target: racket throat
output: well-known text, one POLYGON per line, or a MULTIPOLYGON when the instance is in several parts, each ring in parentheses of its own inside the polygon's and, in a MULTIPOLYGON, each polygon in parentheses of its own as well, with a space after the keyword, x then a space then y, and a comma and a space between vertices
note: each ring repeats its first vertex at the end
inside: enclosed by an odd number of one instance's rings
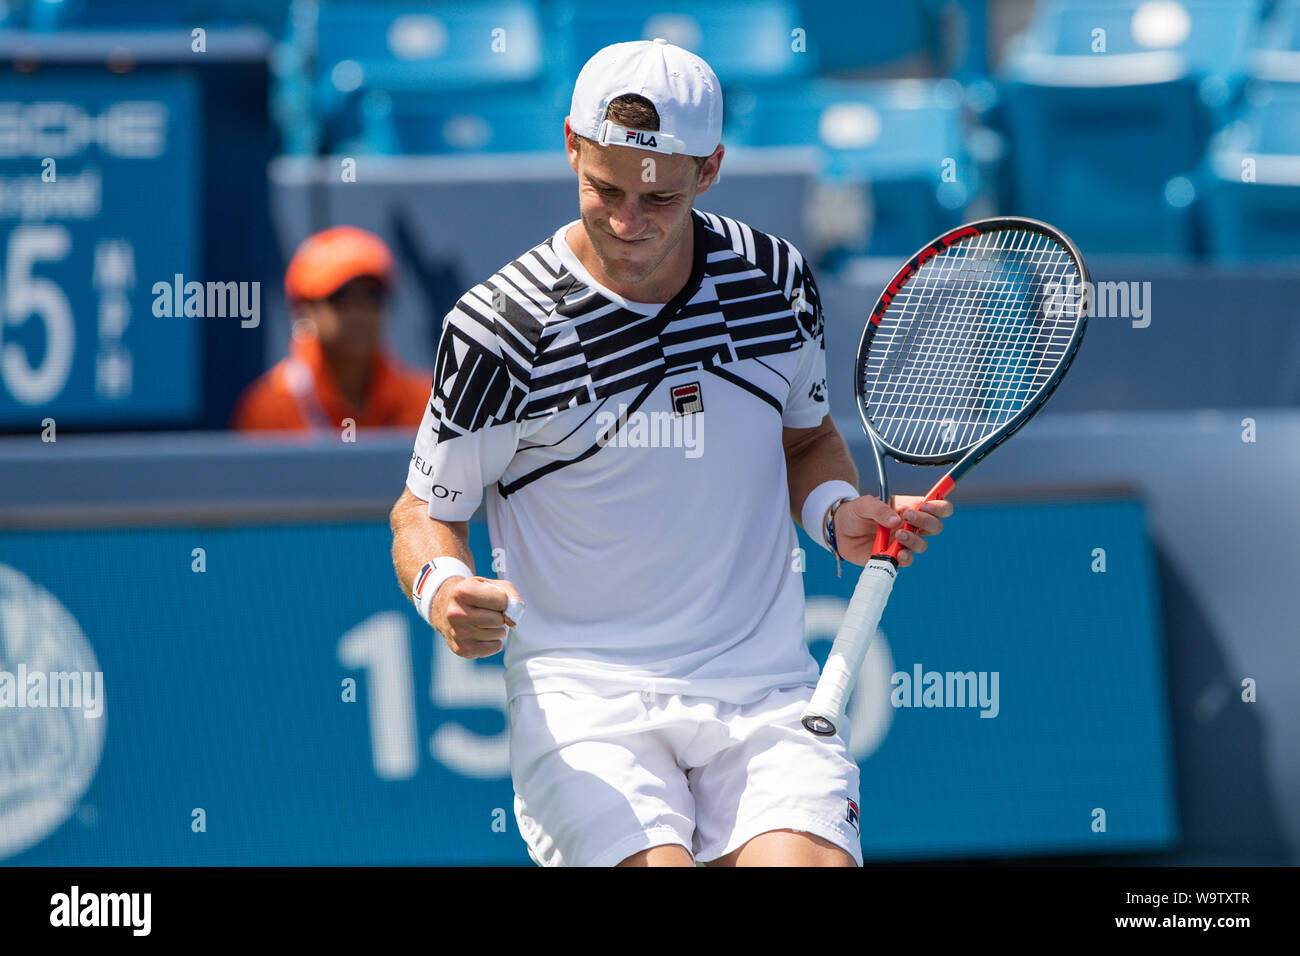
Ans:
POLYGON ((890 530, 882 524, 878 524, 875 539, 872 558, 890 560, 897 566, 897 561, 888 554, 890 542, 890 530))
POLYGON ((882 524, 878 524, 874 546, 871 559, 890 562, 896 570, 898 566, 896 542, 892 547, 890 542, 891 534, 890 529, 882 524))
MULTIPOLYGON (((882 526, 878 526, 872 558, 891 561, 897 569, 898 565, 897 557, 902 549, 902 544, 895 538, 891 543, 889 530, 882 526)), ((951 472, 940 480, 917 506, 918 511, 922 504, 945 498, 956 484, 951 472)), ((898 531, 916 532, 917 528, 909 522, 904 522, 898 531)))

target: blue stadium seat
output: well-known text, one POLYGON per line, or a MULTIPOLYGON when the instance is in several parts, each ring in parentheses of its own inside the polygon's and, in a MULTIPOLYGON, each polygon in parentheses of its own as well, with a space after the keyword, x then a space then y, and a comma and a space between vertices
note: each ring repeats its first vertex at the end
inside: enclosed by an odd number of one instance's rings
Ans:
POLYGON ((58 30, 115 27, 130 28, 134 27, 171 25, 180 21, 185 15, 184 3, 169 3, 165 0, 122 0, 116 3, 95 3, 90 0, 32 0, 27 6, 27 25, 32 31, 51 32, 58 30))
POLYGON ((612 43, 661 37, 700 55, 710 64, 722 84, 779 82, 816 73, 817 67, 812 50, 798 52, 795 31, 801 27, 800 11, 791 0, 754 0, 742 3, 735 0, 662 0, 647 9, 596 0, 560 0, 554 6, 553 22, 557 56, 555 62, 557 83, 572 83, 584 62, 599 49, 612 43))
POLYGON ((546 75, 542 68, 542 27, 537 4, 524 0, 466 0, 462 3, 432 5, 411 0, 383 0, 372 3, 326 0, 318 11, 313 52, 316 114, 321 142, 328 151, 348 146, 382 152, 393 151, 403 134, 388 128, 394 120, 383 120, 387 102, 383 93, 402 102, 409 94, 456 105, 465 96, 488 94, 522 96, 540 94, 546 75))
POLYGON ((822 0, 799 0, 801 20, 823 73, 858 74, 865 72, 878 74, 889 68, 915 75, 918 69, 929 75, 950 75, 963 78, 986 75, 989 8, 994 5, 986 0, 913 0, 904 4, 887 0, 855 0, 839 4, 822 0))
POLYGON ((1300 0, 1285 0, 1276 6, 1261 28, 1258 45, 1251 56, 1251 74, 1257 79, 1273 82, 1300 83, 1300 0))
POLYGON ((1300 50, 1300 0, 1275 0, 1267 14, 1266 18, 1260 29, 1259 45, 1263 47, 1294 50, 1300 50))
POLYGON ((1262 7, 1257 0, 1053 0, 1042 5, 1022 42, 1022 49, 1053 56, 1112 57, 1170 50, 1186 61, 1188 71, 1201 75, 1245 73, 1247 57, 1256 37, 1262 7), (1104 50, 1096 49, 1104 41, 1104 50))
POLYGON ((290 0, 29 0, 24 4, 15 4, 14 24, 36 31, 165 28, 201 26, 207 28, 245 24, 259 24, 277 35, 283 26, 290 0))
POLYGON ((1251 89, 1241 115, 1214 138, 1206 165, 1207 236, 1211 252, 1219 259, 1249 261, 1300 257, 1300 84, 1259 84, 1251 89))
POLYGON ((977 175, 967 155, 961 109, 962 87, 953 80, 840 81, 814 80, 791 87, 766 91, 761 95, 733 96, 728 103, 724 142, 732 146, 817 146, 823 153, 823 181, 834 190, 864 190, 869 209, 865 231, 856 237, 839 236, 832 245, 838 254, 904 255, 943 229, 960 223, 967 204, 978 189, 977 175))
POLYGON ((548 151, 558 154, 563 148, 563 125, 569 98, 558 95, 560 91, 527 94, 497 93, 441 97, 407 91, 368 90, 356 101, 355 138, 343 138, 334 148, 334 152, 356 152, 388 155, 502 153, 548 151))
POLYGON ((317 23, 314 56, 318 107, 325 121, 361 88, 446 95, 493 88, 522 90, 539 85, 542 78, 542 31, 537 4, 520 0, 464 0, 453 5, 412 2, 353 2, 322 2, 317 23))
POLYGON ((1187 205, 1193 197, 1174 191, 1169 202, 1170 184, 1181 180, 1199 164, 1210 123, 1199 109, 1195 85, 1185 79, 1105 88, 1054 86, 1024 81, 1013 82, 1004 90, 1004 113, 1009 135, 1010 195, 1003 204, 1017 213, 1050 221, 1063 229, 1087 252, 1145 253, 1181 256, 1192 252, 1192 235, 1187 205))
POLYGON ((1054 2, 1042 8, 1033 26, 1009 56, 1003 76, 1001 114, 1010 136, 1013 192, 1008 203, 1016 212, 1052 221, 1072 236, 1085 251, 1185 255, 1193 251, 1192 205, 1196 195, 1190 175, 1203 158, 1208 135, 1227 113, 1243 81, 1260 7, 1254 0, 1156 0, 1152 2, 1054 2))
POLYGON ((285 29, 288 12, 293 0, 204 0, 204 5, 210 9, 209 15, 220 18, 223 22, 240 23, 255 23, 263 26, 274 36, 281 36, 285 29))
POLYGON ((860 0, 847 4, 828 3, 823 0, 800 0, 800 26, 806 28, 809 44, 814 49, 822 72, 851 72, 874 68, 910 57, 924 56, 932 52, 932 23, 926 15, 926 4, 919 2, 899 3, 894 0, 860 0))

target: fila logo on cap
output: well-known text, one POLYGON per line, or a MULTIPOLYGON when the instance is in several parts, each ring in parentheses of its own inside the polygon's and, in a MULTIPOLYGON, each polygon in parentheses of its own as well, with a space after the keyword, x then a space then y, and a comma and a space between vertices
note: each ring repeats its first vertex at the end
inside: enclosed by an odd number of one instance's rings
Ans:
POLYGON ((640 130, 623 127, 606 119, 601 125, 596 140, 602 145, 621 145, 664 153, 678 153, 685 152, 686 144, 680 139, 663 132, 640 130))

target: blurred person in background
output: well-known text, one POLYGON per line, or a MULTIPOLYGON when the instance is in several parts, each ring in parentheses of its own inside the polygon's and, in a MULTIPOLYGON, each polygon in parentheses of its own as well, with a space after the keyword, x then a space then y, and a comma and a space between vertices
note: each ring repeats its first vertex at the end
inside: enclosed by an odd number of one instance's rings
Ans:
POLYGON ((382 340, 384 309, 391 286, 394 261, 386 244, 377 236, 355 227, 340 226, 312 235, 299 245, 286 271, 285 289, 294 320, 289 354, 251 384, 240 397, 232 417, 232 427, 242 430, 289 430, 340 429, 349 417, 360 427, 417 426, 423 417, 433 374, 409 369, 387 353, 382 340))

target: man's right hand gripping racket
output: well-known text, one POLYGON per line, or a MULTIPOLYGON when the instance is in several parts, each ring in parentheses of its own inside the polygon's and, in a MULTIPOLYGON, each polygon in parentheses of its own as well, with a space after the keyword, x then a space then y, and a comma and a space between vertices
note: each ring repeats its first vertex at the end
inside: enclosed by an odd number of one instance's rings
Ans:
MULTIPOLYGON (((883 291, 865 327, 856 359, 855 376, 859 413, 874 453, 881 501, 889 501, 884 455, 908 464, 953 465, 927 495, 925 501, 943 498, 969 469, 1024 425, 1044 405, 1067 371, 1082 339, 1091 300, 1090 276, 1077 249, 1067 237, 1046 223, 1015 217, 999 217, 971 223, 933 240, 912 257, 883 291)), ((881 527, 802 722, 811 733, 832 737, 844 723, 848 698, 893 587, 900 545, 881 527)))

